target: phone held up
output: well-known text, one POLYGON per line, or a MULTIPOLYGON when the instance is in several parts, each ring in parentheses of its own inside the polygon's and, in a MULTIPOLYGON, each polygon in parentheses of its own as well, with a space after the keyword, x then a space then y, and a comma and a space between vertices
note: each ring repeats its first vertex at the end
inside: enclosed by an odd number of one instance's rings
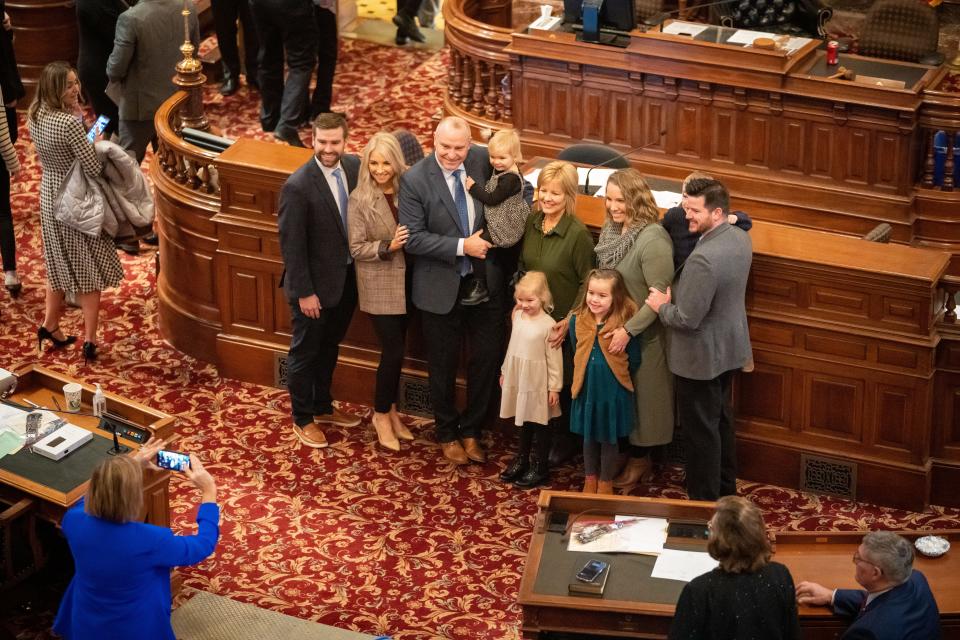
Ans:
POLYGON ((107 115, 100 115, 93 126, 89 131, 87 135, 87 138, 90 143, 93 143, 97 136, 101 134, 111 120, 107 115))
POLYGON ((191 467, 189 455, 185 453, 171 450, 161 450, 157 453, 156 460, 156 465, 162 468, 177 471, 182 471, 191 467))

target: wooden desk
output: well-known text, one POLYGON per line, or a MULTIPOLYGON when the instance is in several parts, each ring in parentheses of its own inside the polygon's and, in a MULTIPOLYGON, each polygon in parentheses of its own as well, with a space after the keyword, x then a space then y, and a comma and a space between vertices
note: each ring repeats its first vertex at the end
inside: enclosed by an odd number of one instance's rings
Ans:
MULTIPOLYGON (((685 583, 648 577, 653 559, 626 554, 610 554, 611 572, 605 597, 598 598, 565 595, 566 584, 579 561, 588 555, 559 549, 561 533, 546 531, 551 512, 566 512, 573 517, 587 510, 593 515, 639 515, 671 518, 707 520, 713 513, 714 503, 645 498, 630 498, 545 491, 540 494, 538 512, 518 597, 523 610, 522 637, 533 640, 546 631, 601 634, 617 637, 644 638, 666 638, 673 617, 676 601, 685 583), (611 585, 619 565, 622 572, 629 567, 632 586, 636 593, 645 591, 654 597, 609 599, 611 585), (543 583, 541 573, 547 570, 563 578, 560 585, 543 583)), ((788 566, 795 581, 813 580, 832 587, 856 588, 851 558, 862 537, 862 532, 837 533, 780 533, 775 538, 775 560, 788 566)), ((937 599, 945 632, 960 633, 960 593, 955 576, 960 569, 960 556, 954 551, 939 559, 916 558, 915 567, 925 574, 937 599)), ((799 614, 805 640, 835 640, 848 625, 823 607, 800 607, 799 614)), ((939 532, 954 541, 960 540, 960 531, 939 532)), ((905 532, 906 537, 914 538, 931 532, 905 532)))
MULTIPOLYGON (((85 493, 88 483, 84 482, 68 490, 58 490, 0 467, 0 498, 12 503, 26 496, 37 498, 38 515, 54 523, 58 523, 67 509, 76 503, 85 493)), ((28 404, 28 400, 42 407, 57 408, 54 399, 64 407, 63 384, 78 382, 83 386, 81 411, 90 412, 95 387, 36 365, 29 365, 15 372, 19 379, 17 389, 10 399, 19 404, 28 404)), ((147 432, 147 437, 153 436, 167 438, 173 435, 174 418, 168 415, 106 391, 107 411, 140 427, 147 432)), ((168 488, 170 472, 144 470, 144 521, 160 526, 169 527, 169 497, 168 488)), ((106 456, 106 448, 102 445, 112 443, 112 434, 98 427, 99 419, 91 416, 69 415, 69 422, 93 432, 96 438, 83 447, 101 446, 106 456)), ((121 437, 122 444, 139 449, 140 443, 134 437, 121 437)))

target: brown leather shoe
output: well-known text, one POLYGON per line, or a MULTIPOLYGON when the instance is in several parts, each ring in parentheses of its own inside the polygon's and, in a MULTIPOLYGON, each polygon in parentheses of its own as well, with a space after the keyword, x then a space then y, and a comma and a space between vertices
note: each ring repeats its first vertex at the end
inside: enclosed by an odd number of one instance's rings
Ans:
POLYGON ((584 486, 581 493, 592 494, 597 493, 598 485, 598 479, 596 475, 587 475, 585 477, 584 486))
POLYGON ((316 422, 336 425, 346 427, 354 427, 360 425, 361 419, 354 415, 345 413, 334 407, 332 413, 328 414, 315 415, 314 418, 316 422))
POLYGON ((303 426, 293 425, 295 436, 305 445, 312 448, 326 448, 328 443, 322 430, 315 424, 311 423, 303 426))
POLYGON ((444 457, 456 465, 464 465, 468 463, 468 457, 460 443, 456 440, 440 444, 444 457))
POLYGON ((613 482, 609 481, 599 480, 597 488, 597 494, 611 495, 614 493, 613 488, 613 482))
POLYGON ((475 438, 463 438, 461 441, 462 445, 468 459, 475 462, 482 463, 486 463, 486 456, 484 450, 475 438))

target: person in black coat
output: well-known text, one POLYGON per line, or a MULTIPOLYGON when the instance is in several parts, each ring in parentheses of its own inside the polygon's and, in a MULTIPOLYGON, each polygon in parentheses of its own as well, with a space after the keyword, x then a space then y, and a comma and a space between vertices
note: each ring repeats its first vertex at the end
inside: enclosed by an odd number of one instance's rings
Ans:
POLYGON ((716 511, 710 522, 710 533, 707 550, 720 563, 719 567, 696 578, 685 586, 679 599, 668 640, 798 640, 801 636, 793 580, 785 565, 769 561, 772 554, 760 510, 746 499, 736 496, 726 496, 717 501, 716 511))
MULTIPOLYGON (((10 143, 15 143, 18 136, 18 122, 16 108, 18 101, 26 95, 19 73, 13 46, 12 26, 6 16, 4 0, 0 0, 0 14, 3 18, 3 24, 0 30, 0 90, 2 94, 10 143)), ((4 162, 0 162, 0 250, 4 274, 4 285, 13 298, 18 296, 22 287, 16 268, 16 249, 14 228, 10 203, 10 186, 11 176, 4 162)))
POLYGON ((281 189, 278 212, 278 229, 284 268, 281 284, 291 309, 292 336, 287 363, 287 384, 291 399, 294 434, 305 446, 322 449, 327 446, 325 435, 314 421, 342 426, 357 426, 361 420, 334 409, 331 388, 340 343, 350 324, 358 299, 355 270, 348 243, 348 195, 357 186, 360 160, 357 156, 343 153, 347 134, 347 125, 343 115, 328 113, 318 117, 313 124, 313 142, 315 155, 289 177, 281 189))
POLYGON ((106 73, 107 62, 113 49, 118 16, 130 6, 123 0, 76 0, 76 9, 78 25, 79 47, 77 70, 83 88, 97 116, 105 115, 111 119, 104 130, 104 138, 109 139, 112 134, 117 131, 119 119, 119 107, 105 93, 108 81, 106 73))

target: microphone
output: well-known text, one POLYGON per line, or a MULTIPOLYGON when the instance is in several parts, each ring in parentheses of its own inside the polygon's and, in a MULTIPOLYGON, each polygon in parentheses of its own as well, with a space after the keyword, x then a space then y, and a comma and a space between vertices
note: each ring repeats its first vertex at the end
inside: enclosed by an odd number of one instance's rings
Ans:
MULTIPOLYGON (((643 24, 647 27, 653 27, 660 26, 662 31, 662 25, 665 20, 684 11, 691 11, 721 5, 730 4, 736 2, 736 0, 719 0, 717 1, 701 4, 695 6, 658 13, 643 19, 643 24)), ((717 25, 708 25, 711 26, 719 26, 717 25)))
POLYGON ((606 165, 619 159, 623 159, 633 153, 644 149, 660 142, 666 134, 666 128, 658 132, 656 139, 637 147, 612 157, 603 162, 594 165, 589 168, 585 177, 585 183, 583 189, 583 194, 590 195, 589 189, 590 185, 589 181, 591 172, 595 169, 606 165))

